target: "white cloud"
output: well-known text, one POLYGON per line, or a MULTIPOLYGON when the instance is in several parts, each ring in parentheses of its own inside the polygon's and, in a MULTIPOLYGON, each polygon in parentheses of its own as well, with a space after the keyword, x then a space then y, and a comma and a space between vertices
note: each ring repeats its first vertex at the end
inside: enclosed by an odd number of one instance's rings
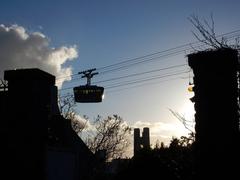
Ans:
POLYGON ((57 77, 62 77, 57 82, 57 84, 60 88, 64 81, 71 79, 72 69, 70 66, 66 67, 63 67, 63 64, 78 57, 77 49, 75 45, 68 47, 64 46, 56 48, 49 46, 49 39, 45 35, 40 32, 35 32, 31 33, 27 32, 25 28, 21 26, 17 25, 12 25, 8 27, 2 24, 0 26, 0 78, 3 78, 3 74, 4 70, 16 69, 21 68, 38 68, 54 75, 57 77))
POLYGON ((91 132, 89 131, 93 132, 96 131, 96 130, 93 124, 91 124, 91 122, 87 119, 77 114, 76 117, 77 120, 85 126, 85 127, 83 131, 86 132, 91 132))

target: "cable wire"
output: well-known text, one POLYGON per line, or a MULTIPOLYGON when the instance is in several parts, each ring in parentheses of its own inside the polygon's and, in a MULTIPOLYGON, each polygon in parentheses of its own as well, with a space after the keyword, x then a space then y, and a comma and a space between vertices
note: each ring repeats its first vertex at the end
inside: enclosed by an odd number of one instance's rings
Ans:
MULTIPOLYGON (((181 50, 181 52, 188 51, 186 50, 193 49, 198 47, 200 46, 195 46, 193 45, 200 44, 204 46, 205 46, 204 41, 205 40, 201 41, 196 41, 194 42, 181 45, 171 48, 161 51, 159 51, 142 56, 137 57, 126 60, 120 62, 105 66, 96 69, 99 71, 101 71, 101 70, 116 66, 123 64, 125 64, 129 62, 134 62, 134 61, 143 59, 147 57, 150 57, 156 55, 165 53, 171 51, 190 46, 192 48, 189 48, 181 50)), ((218 38, 223 38, 225 36, 236 33, 240 32, 240 29, 233 31, 219 35, 215 36, 218 38)), ((78 75, 79 74, 73 74, 69 76, 67 76, 57 77, 57 80, 68 77, 70 77, 78 75)), ((238 34, 236 35, 232 35, 231 39, 232 38, 240 35, 238 34)), ((229 40, 227 39, 229 38, 225 37, 226 40, 229 40)), ((152 59, 153 58, 148 59, 151 61, 152 59)), ((124 67, 127 67, 127 65, 124 65, 124 67)), ((146 62, 147 60, 146 61, 144 60, 143 62, 146 62)), ((115 69, 118 70, 118 69, 119 68, 115 69)), ((106 73, 106 71, 103 72, 106 73)), ((113 71, 115 70, 110 70, 113 71)), ((139 64, 138 62, 137 64, 139 64)))

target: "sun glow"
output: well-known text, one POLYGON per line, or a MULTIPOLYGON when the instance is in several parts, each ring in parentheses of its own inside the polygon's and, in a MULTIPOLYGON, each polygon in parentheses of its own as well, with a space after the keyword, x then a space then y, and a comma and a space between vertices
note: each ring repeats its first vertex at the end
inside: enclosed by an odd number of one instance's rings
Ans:
POLYGON ((194 106, 194 105, 190 100, 186 102, 183 106, 181 110, 181 114, 189 121, 193 120, 194 118, 195 111, 194 106))
POLYGON ((193 104, 190 100, 186 102, 185 102, 181 110, 180 111, 180 115, 186 120, 185 125, 188 128, 192 130, 194 129, 194 122, 195 122, 194 118, 195 120, 194 115, 195 115, 194 102, 193 104))

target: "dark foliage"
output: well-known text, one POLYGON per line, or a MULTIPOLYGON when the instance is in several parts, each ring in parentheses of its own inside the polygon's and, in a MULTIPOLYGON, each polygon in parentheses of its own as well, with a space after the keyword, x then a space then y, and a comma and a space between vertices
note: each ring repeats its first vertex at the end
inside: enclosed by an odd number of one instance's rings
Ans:
POLYGON ((193 150, 194 146, 193 144, 185 146, 182 142, 182 139, 173 138, 169 146, 170 147, 166 147, 162 146, 158 148, 150 149, 143 149, 136 155, 126 163, 122 167, 121 165, 119 169, 115 176, 111 176, 112 178, 117 180, 124 179, 154 179, 177 180, 187 180, 194 179, 195 170, 194 169, 195 166, 194 161, 194 155, 193 150))

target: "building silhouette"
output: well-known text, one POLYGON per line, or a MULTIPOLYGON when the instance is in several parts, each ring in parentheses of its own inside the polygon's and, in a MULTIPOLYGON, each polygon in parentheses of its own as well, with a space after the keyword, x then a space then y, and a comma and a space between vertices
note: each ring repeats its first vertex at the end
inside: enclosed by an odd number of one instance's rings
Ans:
POLYGON ((135 155, 143 148, 149 149, 150 147, 150 143, 149 128, 145 127, 143 129, 142 136, 140 136, 140 129, 138 128, 134 128, 134 155, 135 155))
POLYGON ((4 78, 8 83, 7 87, 2 88, 0 92, 0 109, 1 119, 0 134, 1 146, 0 150, 1 168, 0 178, 3 179, 48 180, 69 180, 86 179, 93 174, 94 164, 96 164, 95 157, 83 142, 71 128, 71 122, 65 119, 60 115, 57 103, 57 89, 54 76, 39 69, 20 69, 16 70, 7 70, 4 74, 4 78))
POLYGON ((194 77, 194 86, 193 88, 195 96, 190 99, 195 103, 194 107, 196 112, 195 116, 196 126, 195 124, 196 138, 196 149, 197 171, 198 179, 205 179, 212 178, 216 179, 220 178, 229 179, 233 179, 238 172, 237 168, 239 161, 239 148, 240 144, 239 135, 239 83, 238 75, 239 72, 238 53, 236 50, 223 48, 225 49, 222 49, 200 52, 188 55, 188 60, 189 66, 193 69, 194 77))

